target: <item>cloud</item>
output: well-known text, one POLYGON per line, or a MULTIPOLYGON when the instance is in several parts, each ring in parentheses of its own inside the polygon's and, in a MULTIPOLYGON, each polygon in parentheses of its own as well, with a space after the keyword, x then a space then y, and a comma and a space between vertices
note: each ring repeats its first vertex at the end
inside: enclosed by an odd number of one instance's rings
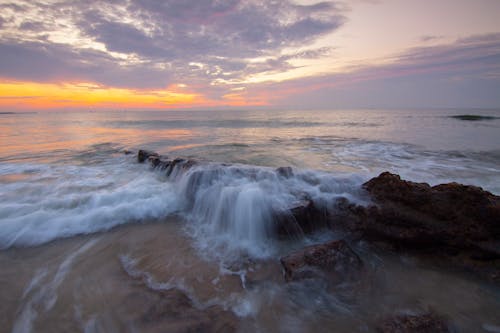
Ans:
POLYGON ((0 72, 2 77, 17 80, 40 82, 75 82, 82 81, 95 82, 109 86, 120 87, 152 88, 159 87, 166 87, 171 80, 167 72, 159 72, 150 64, 143 64, 139 66, 122 66, 112 57, 106 53, 88 49, 78 50, 63 44, 32 42, 25 42, 21 44, 16 42, 5 42, 0 45, 1 60, 0 65, 0 72))
POLYGON ((419 38, 420 43, 421 42, 430 42, 439 40, 444 38, 444 36, 428 35, 424 35, 419 38))
POLYGON ((320 2, 309 5, 297 5, 291 0, 268 1, 250 0, 198 0, 194 1, 178 0, 163 1, 149 0, 114 0, 106 2, 100 1, 77 2, 73 1, 45 2, 27 1, 3 5, 2 22, 6 22, 0 32, 0 50, 2 57, 0 64, 0 76, 15 79, 50 81, 61 79, 86 80, 99 83, 138 88, 153 87, 160 88, 172 83, 183 83, 200 86, 208 86, 223 82, 242 80, 250 74, 285 71, 294 68, 288 61, 299 58, 320 57, 323 51, 307 50, 309 45, 318 38, 337 29, 345 20, 341 12, 333 2, 320 2), (292 55, 285 55, 284 50, 299 46, 303 50, 292 55))
POLYGON ((37 1, 19 0, 14 3, 0 3, 0 79, 20 80, 38 82, 90 82, 112 87, 154 90, 181 83, 212 101, 245 100, 258 103, 268 102, 285 106, 302 106, 323 107, 352 105, 369 106, 380 104, 422 104, 428 101, 440 102, 440 94, 452 101, 465 100, 500 104, 497 94, 500 77, 500 34, 467 37, 448 44, 439 36, 424 36, 418 41, 428 46, 410 49, 387 60, 385 65, 370 64, 344 69, 343 73, 327 74, 275 82, 248 83, 257 76, 261 82, 266 74, 300 73, 307 75, 307 67, 299 68, 313 59, 334 59, 335 44, 325 47, 315 46, 318 39, 337 30, 344 24, 349 8, 342 2, 326 1, 300 5, 293 0, 264 1, 260 0, 139 0, 37 1))
POLYGON ((345 73, 329 74, 315 77, 301 78, 284 82, 255 85, 248 88, 244 93, 250 95, 268 95, 272 104, 300 108, 372 107, 403 107, 416 106, 427 107, 431 106, 450 107, 463 106, 498 107, 500 103, 500 96, 497 92, 500 86, 500 34, 488 34, 460 39, 453 43, 426 47, 413 48, 393 58, 391 63, 383 65, 367 65, 356 67, 345 73))

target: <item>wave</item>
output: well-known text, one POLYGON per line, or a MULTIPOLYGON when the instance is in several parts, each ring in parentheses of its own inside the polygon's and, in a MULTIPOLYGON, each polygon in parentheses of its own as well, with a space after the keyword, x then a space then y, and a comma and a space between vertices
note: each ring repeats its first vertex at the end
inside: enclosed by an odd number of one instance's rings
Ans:
POLYGON ((0 191, 0 248, 7 248, 13 246, 30 246, 42 244, 58 238, 103 231, 127 222, 161 218, 174 212, 179 206, 170 186, 158 180, 158 175, 144 172, 144 168, 133 165, 130 161, 122 158, 106 165, 84 166, 70 166, 2 164, 0 168, 0 176, 15 172, 28 174, 28 178, 15 182, 2 184, 0 191))
POLYGON ((201 163, 188 168, 180 162, 170 169, 146 172, 147 166, 132 163, 131 156, 116 158, 105 164, 85 166, 22 165, 6 164, 0 165, 0 176, 14 172, 29 172, 28 178, 2 185, 0 192, 0 248, 39 245, 56 239, 107 230, 121 224, 163 218, 173 214, 181 214, 188 222, 186 226, 198 247, 215 255, 248 255, 252 257, 267 257, 273 253, 277 236, 276 225, 276 216, 280 214, 290 214, 290 209, 306 198, 324 209, 331 209, 336 198, 345 197, 352 201, 363 201, 359 185, 365 180, 358 175, 343 174, 335 175, 323 172, 307 170, 293 170, 291 174, 285 174, 272 168, 241 165, 229 165, 217 163, 201 163))

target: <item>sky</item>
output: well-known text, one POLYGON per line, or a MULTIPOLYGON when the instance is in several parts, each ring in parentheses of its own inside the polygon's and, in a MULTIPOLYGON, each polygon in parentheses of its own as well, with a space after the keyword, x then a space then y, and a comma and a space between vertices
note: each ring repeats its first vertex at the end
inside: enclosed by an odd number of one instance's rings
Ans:
POLYGON ((35 110, 121 110, 125 109, 142 110, 228 108, 334 109, 339 108, 500 108, 500 0, 362 0, 340 1, 290 0, 114 0, 105 1, 43 0, 12 1, 0 0, 0 111, 35 110))

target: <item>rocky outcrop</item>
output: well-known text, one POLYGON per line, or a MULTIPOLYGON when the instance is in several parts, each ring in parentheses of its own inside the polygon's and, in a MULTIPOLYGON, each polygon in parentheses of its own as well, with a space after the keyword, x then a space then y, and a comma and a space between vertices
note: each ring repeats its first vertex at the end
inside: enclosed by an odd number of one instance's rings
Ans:
POLYGON ((425 183, 417 183, 403 180, 397 175, 386 172, 365 183, 363 187, 370 195, 375 205, 362 207, 344 203, 343 208, 346 219, 345 225, 349 230, 360 232, 364 239, 390 244, 396 248, 415 250, 421 253, 427 253, 447 258, 469 270, 478 272, 492 280, 500 282, 500 198, 478 187, 453 183, 438 185, 432 187, 425 183))
POLYGON ((346 280, 356 280, 362 267, 362 261, 354 251, 350 248, 346 242, 342 240, 338 240, 322 244, 309 246, 281 258, 280 261, 284 270, 284 277, 287 282, 304 279, 322 277, 327 276, 329 281, 338 282, 346 280))
POLYGON ((186 171, 198 163, 196 160, 181 158, 176 158, 172 160, 168 159, 166 156, 162 156, 153 151, 143 150, 139 150, 137 156, 138 162, 143 163, 147 161, 153 168, 157 169, 164 170, 167 176, 171 176, 177 172, 182 172, 186 171))
POLYGON ((385 318, 377 325, 377 332, 382 333, 430 333, 428 332, 437 333, 445 333, 450 332, 444 319, 433 313, 426 313, 428 314, 416 315, 398 315, 385 318))

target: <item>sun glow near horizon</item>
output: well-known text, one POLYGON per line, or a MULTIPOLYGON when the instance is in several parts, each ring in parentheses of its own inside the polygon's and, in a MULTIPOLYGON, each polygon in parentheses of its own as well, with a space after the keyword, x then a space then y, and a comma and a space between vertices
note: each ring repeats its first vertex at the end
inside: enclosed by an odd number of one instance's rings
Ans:
MULTIPOLYGON (((216 105, 217 103, 208 99, 202 95, 192 91, 184 84, 171 85, 162 90, 156 89, 132 89, 109 87, 88 82, 48 83, 44 83, 17 81, 0 82, 0 108, 18 110, 74 108, 80 109, 97 108, 102 109, 131 108, 164 108, 173 107, 178 108, 205 105, 216 105)), ((232 97, 225 100, 224 104, 237 106, 246 104, 245 99, 232 97)))

